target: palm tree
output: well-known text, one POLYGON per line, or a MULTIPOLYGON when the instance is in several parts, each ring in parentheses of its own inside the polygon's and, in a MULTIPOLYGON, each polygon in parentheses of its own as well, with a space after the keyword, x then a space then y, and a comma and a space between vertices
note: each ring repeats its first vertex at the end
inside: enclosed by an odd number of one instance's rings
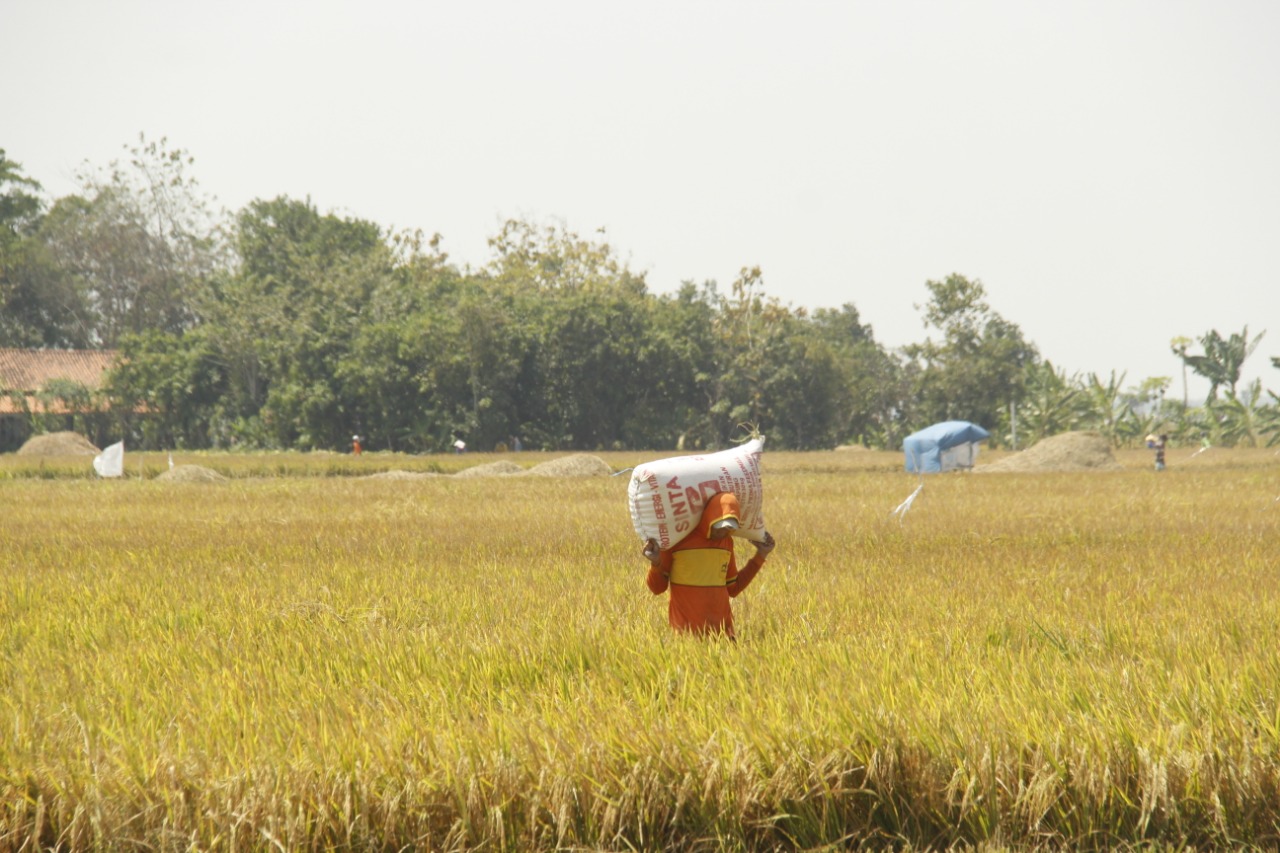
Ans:
POLYGON ((1186 360, 1187 348, 1193 343, 1193 339, 1183 336, 1179 336, 1171 339, 1171 348, 1174 354, 1178 356, 1182 361, 1183 405, 1185 409, 1189 404, 1187 376, 1187 364, 1186 360))

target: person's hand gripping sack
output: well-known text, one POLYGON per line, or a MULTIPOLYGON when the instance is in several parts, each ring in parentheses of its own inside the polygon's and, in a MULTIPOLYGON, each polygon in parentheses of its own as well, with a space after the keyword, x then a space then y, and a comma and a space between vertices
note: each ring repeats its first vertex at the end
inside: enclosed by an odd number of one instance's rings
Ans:
POLYGON ((756 551, 756 555, 763 557, 767 557, 777 545, 772 534, 766 532, 764 541, 755 543, 756 551))
POLYGON ((653 566, 659 565, 660 555, 658 544, 656 540, 651 538, 646 541, 642 554, 653 566))

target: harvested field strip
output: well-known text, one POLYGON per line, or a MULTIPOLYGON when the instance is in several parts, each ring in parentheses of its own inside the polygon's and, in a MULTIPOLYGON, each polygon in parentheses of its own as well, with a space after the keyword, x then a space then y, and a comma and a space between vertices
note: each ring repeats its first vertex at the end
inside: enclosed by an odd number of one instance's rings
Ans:
POLYGON ((1273 651, 1280 615, 1274 557, 1280 518, 1280 465, 1179 471, 932 478, 902 524, 887 514, 918 481, 901 473, 790 473, 765 457, 766 505, 780 547, 760 578, 735 604, 741 639, 736 645, 674 638, 665 626, 665 601, 647 593, 620 478, 234 479, 213 489, 203 483, 5 481, 0 491, 0 846, 214 846, 508 848, 805 847, 844 841, 1102 846, 1143 840, 1196 845, 1273 844, 1280 826, 1280 661, 1273 651))
MULTIPOLYGON (((569 478, 609 476, 616 469, 599 456, 591 454, 475 454, 431 456, 367 453, 360 457, 331 453, 248 453, 244 454, 131 452, 126 448, 124 477, 135 479, 156 479, 168 472, 170 459, 178 467, 190 466, 208 470, 228 479, 290 477, 380 477, 388 479, 410 479, 433 475, 468 478, 518 475, 569 478)), ((0 455, 0 479, 96 479, 91 463, 97 449, 78 453, 0 455)), ((632 459, 634 454, 614 454, 617 459, 632 459)), ((68 442, 58 447, 85 446, 68 442)))

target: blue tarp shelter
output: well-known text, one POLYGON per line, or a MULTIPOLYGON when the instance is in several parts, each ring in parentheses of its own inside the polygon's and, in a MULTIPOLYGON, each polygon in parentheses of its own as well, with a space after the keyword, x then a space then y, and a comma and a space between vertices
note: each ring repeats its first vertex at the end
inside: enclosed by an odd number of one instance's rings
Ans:
POLYGON ((989 437, 989 432, 978 425, 965 421, 948 421, 935 424, 910 435, 904 439, 905 471, 910 472, 936 473, 959 469, 972 468, 977 458, 978 444, 989 437))

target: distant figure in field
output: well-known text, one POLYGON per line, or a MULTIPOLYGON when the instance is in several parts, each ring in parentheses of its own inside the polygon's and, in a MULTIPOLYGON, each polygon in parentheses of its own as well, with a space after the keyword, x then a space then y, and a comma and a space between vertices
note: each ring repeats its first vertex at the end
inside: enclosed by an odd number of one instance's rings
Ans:
POLYGON ((466 449, 466 443, 461 439, 456 439, 453 443, 454 453, 459 454, 464 453, 466 449))
POLYGON ((1162 471, 1166 469, 1165 456, 1165 451, 1168 438, 1167 434, 1161 434, 1158 438, 1155 444, 1155 471, 1162 471))
POLYGON ((697 527, 678 543, 666 551, 660 551, 656 540, 648 539, 642 553, 651 564, 647 577, 647 586, 657 596, 669 590, 669 623, 673 629, 701 634, 721 634, 734 638, 734 631, 730 598, 736 597, 752 582, 776 544, 768 533, 764 542, 756 543, 756 553, 741 570, 737 570, 732 532, 740 527, 738 499, 732 493, 721 492, 710 496, 697 527))
POLYGON ((354 456, 360 456, 362 453, 362 444, 358 435, 352 435, 352 452, 354 456))

